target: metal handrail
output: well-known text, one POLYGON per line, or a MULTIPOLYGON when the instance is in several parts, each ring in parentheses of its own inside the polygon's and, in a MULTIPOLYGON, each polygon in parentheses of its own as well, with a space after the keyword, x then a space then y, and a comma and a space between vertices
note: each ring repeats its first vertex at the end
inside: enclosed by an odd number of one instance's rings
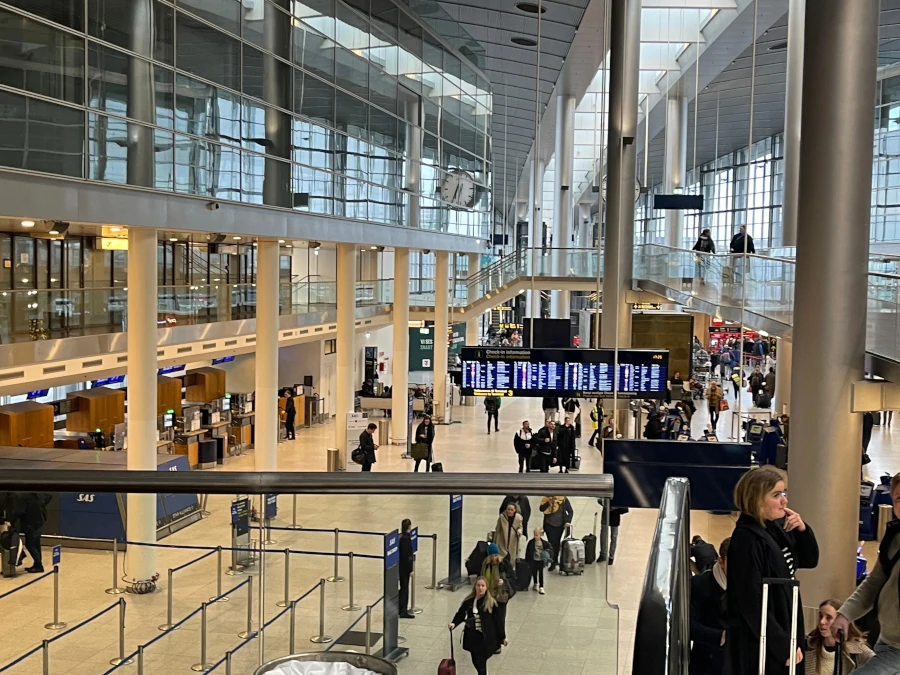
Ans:
POLYGON ((40 470, 10 469, 0 472, 0 490, 56 492, 73 491, 145 493, 264 494, 340 494, 493 495, 510 493, 527 494, 563 494, 610 498, 613 493, 613 477, 608 474, 565 475, 491 474, 475 473, 425 474, 410 482, 408 473, 335 474, 320 472, 233 472, 211 473, 139 471, 105 471, 54 469, 40 470))
POLYGON ((661 498, 658 517, 642 591, 636 623, 632 671, 644 675, 682 675, 688 672, 690 645, 690 585, 691 581, 689 541, 690 535, 690 484, 686 478, 667 478, 661 498))

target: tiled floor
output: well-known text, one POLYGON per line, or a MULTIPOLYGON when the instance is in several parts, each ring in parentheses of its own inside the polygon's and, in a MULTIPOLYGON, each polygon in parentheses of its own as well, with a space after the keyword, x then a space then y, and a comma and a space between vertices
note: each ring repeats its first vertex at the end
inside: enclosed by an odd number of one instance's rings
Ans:
MULTIPOLYGON (((521 591, 510 605, 507 626, 510 646, 489 662, 492 675, 548 672, 629 675, 637 606, 656 518, 655 511, 640 510, 623 517, 615 566, 608 568, 592 564, 583 577, 546 576, 547 595, 521 591)), ((383 532, 397 528, 403 517, 411 517, 422 533, 437 532, 442 541, 447 537, 446 497, 298 496, 296 524, 310 528, 345 528, 383 532)), ((501 407, 501 433, 486 435, 482 406, 456 408, 455 415, 463 423, 437 429, 435 452, 448 471, 510 472, 517 466, 511 438, 526 416, 539 423, 541 414, 536 400, 509 400, 501 407)), ((410 656, 399 663, 400 675, 431 675, 448 651, 446 625, 466 591, 427 590, 432 562, 430 541, 422 540, 415 603, 424 610, 414 621, 400 621, 410 656)), ((117 601, 102 591, 111 583, 111 553, 65 549, 60 571, 61 619, 72 626, 117 601)), ((0 666, 56 634, 42 628, 52 617, 52 579, 46 579, 0 601, 11 622, 0 645, 0 666)), ((104 674, 118 649, 115 611, 50 645, 51 674, 104 674)), ((161 635, 157 627, 166 619, 166 571, 200 556, 198 551, 160 549, 157 558, 162 590, 150 596, 127 596, 126 653, 161 635)), ((265 620, 282 611, 274 605, 284 595, 284 548, 323 552, 333 550, 333 535, 297 531, 275 531, 265 567, 265 620)), ((144 673, 187 672, 200 658, 200 615, 146 649, 144 673)), ((247 587, 232 592, 229 602, 208 606, 208 662, 216 662, 242 642, 236 635, 246 627, 247 587)), ((175 573, 173 615, 179 620, 216 594, 216 559, 214 555, 175 573)), ((333 443, 333 426, 299 430, 297 440, 279 446, 279 465, 282 470, 325 470, 325 447, 333 443)), ((230 544, 228 497, 210 497, 210 517, 166 539, 164 543, 211 546, 230 544)), ((495 525, 500 498, 467 497, 464 506, 464 554, 495 525)), ((332 557, 297 554, 290 559, 290 597, 298 597, 332 572, 332 557)), ((870 452, 874 460, 868 471, 873 476, 896 468, 900 450, 900 430, 876 427, 870 452)), ((326 634, 338 636, 362 613, 341 611, 348 599, 349 583, 326 584, 326 634)), ((379 560, 355 560, 355 602, 370 605, 382 595, 379 560)), ((318 595, 315 591, 297 606, 296 651, 319 649, 308 638, 318 632, 318 595)), ((731 518, 693 512, 692 531, 717 544, 731 532, 731 518)), ((286 614, 265 631, 264 660, 288 653, 288 622, 286 614)), ((253 640, 235 655, 233 674, 252 673, 260 657, 260 640, 253 640)), ((575 534, 581 537, 592 529, 597 503, 575 498, 575 534)), ((412 471, 412 462, 401 459, 399 448, 381 449, 375 471, 412 471)), ((379 538, 345 534, 341 539, 341 550, 379 554, 379 538)), ((5 672, 16 675, 41 673, 39 653, 5 672)), ((584 446, 582 471, 600 472, 599 453, 584 446)), ((277 526, 292 525, 292 497, 282 496, 277 526)), ((234 460, 220 470, 252 470, 252 453, 234 460)), ((0 579, 0 595, 34 578, 26 574, 12 580, 0 579)), ((257 626, 261 572, 255 570, 253 620, 257 626)), ((458 649, 459 670, 464 675, 475 672, 468 660, 458 649)), ((695 436, 707 421, 702 406, 693 420, 695 436)), ((438 577, 446 570, 446 552, 438 547, 438 577)), ((223 576, 226 591, 248 578, 223 576)), ((730 429, 730 413, 723 414, 719 429, 730 429)), ((382 617, 376 608, 372 626, 377 630, 382 617)), ((136 664, 114 672, 136 673, 136 664)), ((341 560, 341 574, 347 576, 346 559, 341 560)), ((539 497, 532 497, 535 514, 539 497)))

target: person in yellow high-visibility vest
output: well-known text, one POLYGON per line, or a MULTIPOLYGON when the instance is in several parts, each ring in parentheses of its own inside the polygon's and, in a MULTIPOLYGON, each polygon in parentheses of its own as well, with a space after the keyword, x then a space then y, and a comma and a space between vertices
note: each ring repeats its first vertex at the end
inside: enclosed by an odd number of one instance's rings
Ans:
POLYGON ((592 407, 590 413, 592 429, 592 434, 588 442, 589 446, 594 446, 598 433, 599 426, 604 417, 604 410, 599 397, 596 402, 592 407))

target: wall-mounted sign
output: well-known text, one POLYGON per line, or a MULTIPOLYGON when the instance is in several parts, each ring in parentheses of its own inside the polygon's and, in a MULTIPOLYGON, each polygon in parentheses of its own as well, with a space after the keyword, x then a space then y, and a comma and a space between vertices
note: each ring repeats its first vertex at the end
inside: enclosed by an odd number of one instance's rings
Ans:
POLYGON ((101 250, 109 250, 128 251, 128 238, 117 238, 101 237, 100 242, 101 246, 101 250))
POLYGON ((662 309, 661 303, 633 303, 633 310, 644 311, 658 311, 662 309))

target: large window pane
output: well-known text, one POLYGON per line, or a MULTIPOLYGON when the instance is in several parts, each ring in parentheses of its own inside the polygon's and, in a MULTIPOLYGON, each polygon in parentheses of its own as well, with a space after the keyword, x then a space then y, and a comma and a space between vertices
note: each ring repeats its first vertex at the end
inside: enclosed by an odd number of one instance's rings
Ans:
POLYGON ((335 124, 337 128, 359 138, 368 139, 368 105, 356 98, 337 89, 335 93, 336 101, 336 117, 335 124))
POLYGON ((240 90, 240 42, 186 15, 179 13, 176 18, 177 51, 176 64, 178 68, 235 90, 240 90))
POLYGON ((138 36, 132 26, 132 22, 140 22, 142 27, 145 20, 144 15, 138 11, 142 3, 137 1, 115 0, 88 0, 88 30, 90 35, 147 57, 152 57, 160 61, 171 64, 173 59, 173 34, 174 10, 169 6, 157 1, 152 2, 153 24, 153 54, 145 53, 141 45, 136 42, 138 36))
POLYGON ((26 18, 6 10, 0 9, 0 61, 4 64, 0 68, 0 84, 73 103, 81 103, 83 96, 83 75, 84 65, 83 40, 65 32, 26 18))
POLYGON ((3 111, 0 121, 0 165, 69 176, 81 177, 83 173, 84 117, 82 111, 6 92, 0 92, 0 107, 3 111))
POLYGON ((239 150, 207 141, 175 134, 175 191, 239 201, 241 181, 241 163, 239 150))
POLYGON ((335 28, 334 10, 332 0, 307 0, 292 3, 294 17, 292 34, 294 63, 330 81, 334 78, 335 28))
MULTIPOLYGON (((189 11, 199 17, 236 35, 240 35, 241 27, 241 16, 242 10, 241 3, 237 0, 216 0, 212 2, 205 0, 176 0, 179 8, 189 11)), ((257 11, 262 12, 262 2, 252 4, 259 5, 257 11)))
POLYGON ((292 160, 311 167, 332 169, 333 146, 332 141, 334 132, 301 119, 293 119, 292 160))
POLYGON ((89 118, 89 179, 122 184, 145 185, 143 170, 148 169, 153 171, 151 187, 167 191, 172 189, 172 135, 143 125, 118 118, 90 113, 89 118), (134 140, 146 138, 149 144, 143 147, 134 140), (129 167, 129 153, 135 153, 132 159, 133 165, 129 167), (148 160, 152 166, 146 167, 142 164, 148 160), (151 153, 148 159, 143 152, 151 153))
POLYGON ((9 5, 26 11, 76 30, 83 30, 83 0, 3 0, 9 5))
POLYGON ((242 90, 244 94, 258 98, 263 100, 264 96, 263 78, 264 76, 264 57, 263 52, 243 43, 243 59, 242 70, 243 74, 242 85, 242 90))
MULTIPOLYGON (((309 75, 304 76, 301 96, 302 100, 300 108, 295 110, 311 120, 320 122, 329 126, 335 126, 335 90, 331 85, 309 75)), ((298 94, 295 89, 295 96, 298 94)))
POLYGON ((229 144, 241 144, 241 98, 233 93, 181 75, 177 75, 176 100, 176 117, 175 126, 176 130, 214 139, 229 144))
POLYGON ((339 2, 337 3, 336 42, 341 47, 336 54, 336 63, 335 83, 342 88, 356 94, 362 98, 368 98, 368 69, 369 29, 367 23, 357 14, 339 2))
POLYGON ((370 136, 373 142, 386 148, 393 151, 401 151, 403 144, 399 141, 398 134, 398 120, 390 114, 371 106, 370 113, 370 136))

